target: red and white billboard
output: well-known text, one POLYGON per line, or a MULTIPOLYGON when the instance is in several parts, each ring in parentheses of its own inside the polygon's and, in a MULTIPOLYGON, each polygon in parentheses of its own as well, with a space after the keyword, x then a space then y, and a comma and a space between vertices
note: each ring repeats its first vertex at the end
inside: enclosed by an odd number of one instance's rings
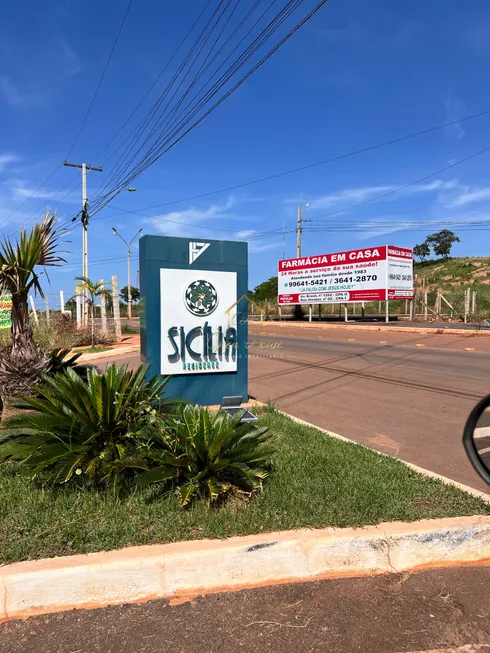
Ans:
POLYGON ((280 305, 291 304, 344 303, 392 299, 411 299, 413 295, 413 261, 412 250, 388 245, 382 246, 278 261, 278 301, 280 305))

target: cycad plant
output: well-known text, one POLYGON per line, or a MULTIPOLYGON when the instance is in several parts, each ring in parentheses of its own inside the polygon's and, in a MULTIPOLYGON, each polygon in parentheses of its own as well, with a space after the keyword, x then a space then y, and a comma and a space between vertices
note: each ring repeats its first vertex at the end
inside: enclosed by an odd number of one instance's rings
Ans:
POLYGON ((166 382, 166 378, 156 377, 145 382, 148 366, 141 366, 135 373, 111 362, 103 374, 95 368, 88 369, 86 382, 70 368, 54 377, 43 376, 43 385, 38 388, 38 396, 26 398, 22 406, 27 409, 6 422, 6 436, 0 440, 0 460, 12 459, 20 464, 29 476, 51 484, 63 484, 79 478, 97 486, 110 487, 116 496, 133 476, 135 469, 149 469, 140 445, 140 435, 157 417, 161 420, 162 414, 172 410, 172 404, 162 401, 162 393, 166 382))
POLYGON ((112 296, 107 288, 104 281, 95 282, 87 277, 81 276, 76 278, 76 280, 80 281, 76 288, 77 293, 81 295, 86 295, 91 317, 91 343, 93 348, 95 342, 95 303, 97 298, 100 297, 106 298, 112 296))
POLYGON ((269 475, 271 455, 275 452, 272 443, 275 436, 265 428, 259 428, 251 423, 240 423, 241 413, 231 417, 223 411, 213 414, 205 407, 187 405, 183 408, 180 418, 174 421, 169 433, 165 434, 160 448, 156 445, 149 450, 148 457, 152 462, 153 468, 139 475, 139 482, 143 485, 162 481, 170 488, 176 485, 181 504, 185 506, 196 496, 206 497, 211 503, 231 492, 251 493, 261 488, 263 480, 269 475))

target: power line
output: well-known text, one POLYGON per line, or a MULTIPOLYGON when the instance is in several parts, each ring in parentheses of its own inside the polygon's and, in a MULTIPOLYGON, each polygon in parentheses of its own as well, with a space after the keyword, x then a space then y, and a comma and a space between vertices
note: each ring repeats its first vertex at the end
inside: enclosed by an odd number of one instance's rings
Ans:
MULTIPOLYGON (((270 22, 255 39, 216 82, 201 97, 195 96, 188 105, 188 108, 197 97, 196 104, 192 108, 186 109, 187 113, 172 124, 172 130, 169 134, 162 131, 146 154, 128 171, 123 179, 112 180, 113 186, 107 190, 106 195, 118 188, 126 186, 173 147, 212 112, 260 67, 300 28, 325 4, 327 0, 322 0, 277 43, 208 109, 204 110, 208 103, 247 62, 297 8, 304 0, 290 0, 287 4, 270 22), (198 115, 201 110, 205 112, 198 115)), ((199 93, 203 92, 210 80, 204 84, 199 93)), ((99 196, 96 201, 103 201, 99 196)))
POLYGON ((472 120, 490 114, 490 109, 484 111, 422 130, 355 150, 320 161, 259 178, 199 194, 173 200, 167 202, 141 208, 140 210, 144 211, 159 208, 197 199, 205 198, 212 195, 239 189, 248 186, 279 178, 331 163, 355 156, 398 143, 452 126, 456 124, 472 120))
MULTIPOLYGON (((180 43, 166 64, 162 69, 152 84, 146 92, 140 101, 126 119, 123 124, 101 151, 94 158, 99 159, 102 154, 107 150, 142 105, 147 97, 148 97, 166 71, 194 29, 196 25, 210 4, 212 0, 209 0, 190 29, 180 43)), ((125 141, 123 141, 121 145, 112 152, 103 162, 104 165, 123 145, 125 141)))
POLYGON ((65 158, 65 160, 69 158, 81 135, 95 102, 101 87, 111 61, 118 42, 130 10, 133 0, 129 0, 129 1, 127 6, 117 33, 105 65, 89 106, 76 136, 65 158))
POLYGON ((490 146, 489 146, 453 163, 423 177, 374 197, 363 201, 329 213, 321 218, 311 219, 305 219, 304 222, 322 222, 331 216, 340 214, 385 198, 414 186, 456 167, 480 155, 490 151, 490 146))
MULTIPOLYGON (((126 10, 111 49, 107 60, 95 91, 81 125, 70 147, 65 159, 69 158, 80 137, 85 126, 101 87, 113 55, 133 1, 129 0, 126 10)), ((55 175, 62 166, 62 164, 58 164, 51 174, 43 181, 41 185, 36 188, 14 211, 3 220, 0 224, 4 224, 44 187, 47 182, 55 175)), ((73 179, 53 196, 49 201, 53 201, 73 180, 73 179)), ((28 217, 29 221, 42 207, 28 217)))

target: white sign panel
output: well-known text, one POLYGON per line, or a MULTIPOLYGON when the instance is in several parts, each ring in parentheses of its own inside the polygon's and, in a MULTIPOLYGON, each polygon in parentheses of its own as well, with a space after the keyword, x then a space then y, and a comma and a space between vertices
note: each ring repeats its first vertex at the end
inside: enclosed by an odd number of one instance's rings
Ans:
POLYGON ((413 257, 412 250, 403 248, 388 246, 388 299, 392 300, 401 299, 412 299, 413 295, 413 257))
POLYGON ((237 331, 236 326, 237 276, 235 272, 208 271, 194 269, 186 270, 162 268, 160 272, 161 324, 161 374, 166 375, 199 374, 237 371, 237 331))
POLYGON ((339 303, 360 302, 390 299, 400 299, 411 298, 413 294, 412 250, 388 246, 377 247, 278 261, 278 301, 280 305, 296 304, 339 303))

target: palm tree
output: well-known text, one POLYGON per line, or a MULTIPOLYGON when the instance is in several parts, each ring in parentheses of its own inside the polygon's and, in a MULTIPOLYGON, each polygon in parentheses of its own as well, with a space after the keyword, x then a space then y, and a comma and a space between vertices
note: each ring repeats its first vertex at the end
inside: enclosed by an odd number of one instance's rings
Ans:
POLYGON ((95 302, 97 297, 110 297, 110 292, 106 289, 104 281, 94 282, 87 277, 81 276, 74 278, 82 282, 77 285, 76 290, 79 295, 86 295, 91 317, 91 336, 92 348, 95 343, 95 302))
POLYGON ((59 266, 67 261, 60 256, 59 244, 65 230, 55 226, 55 212, 50 215, 48 210, 42 222, 34 225, 28 234, 26 229, 20 230, 20 237, 15 244, 6 238, 0 244, 0 296, 5 293, 10 293, 12 297, 12 347, 11 352, 12 356, 27 358, 38 358, 38 352, 29 322, 28 309, 28 296, 32 289, 44 297, 43 289, 40 284, 40 274, 35 271, 37 267, 59 266))
POLYGON ((16 397, 32 392, 32 388, 50 368, 49 357, 45 357, 39 350, 34 340, 33 332, 29 324, 28 305, 28 295, 33 290, 45 297, 40 282, 41 273, 36 272, 37 267, 59 266, 66 261, 60 255, 61 251, 59 247, 64 230, 55 225, 55 212, 50 215, 48 210, 42 222, 34 225, 28 234, 27 229, 22 229, 18 240, 14 243, 6 238, 0 244, 0 296, 9 292, 12 297, 12 308, 11 347, 10 351, 4 350, 0 358, 0 390, 2 421, 6 418, 16 397))

